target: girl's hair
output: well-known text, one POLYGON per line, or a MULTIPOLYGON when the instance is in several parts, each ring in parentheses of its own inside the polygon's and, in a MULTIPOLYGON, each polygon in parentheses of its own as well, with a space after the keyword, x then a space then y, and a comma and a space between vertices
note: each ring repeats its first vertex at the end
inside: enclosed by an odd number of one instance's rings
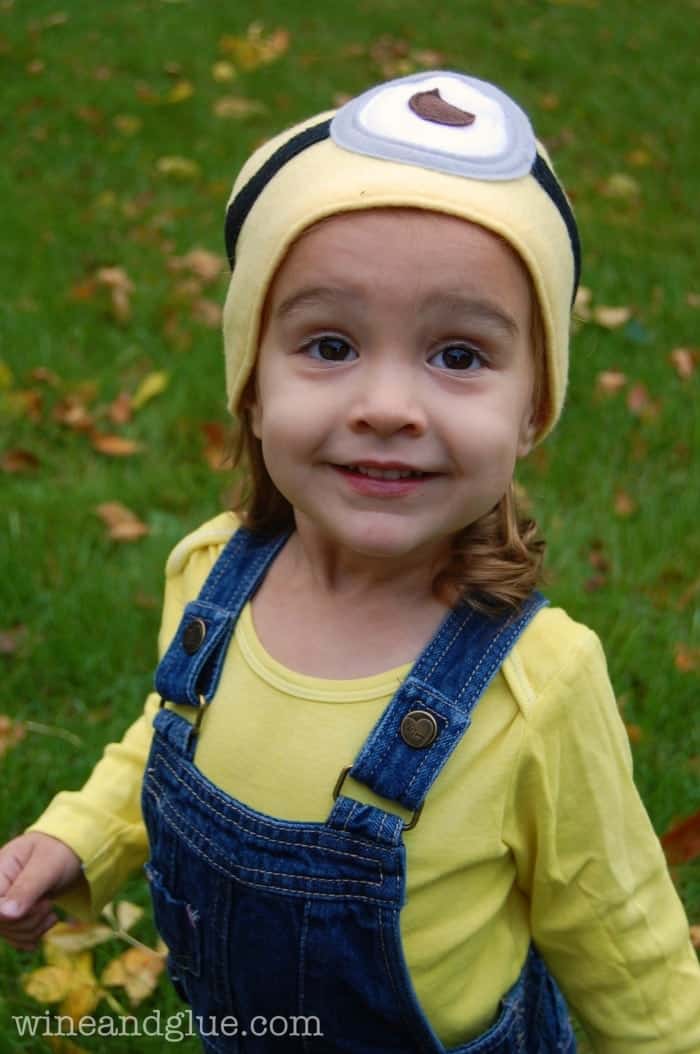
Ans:
MULTIPOLYGON (((453 536, 451 552, 447 565, 438 570, 432 582, 433 595, 451 607, 465 604, 487 614, 518 608, 540 580, 545 546, 535 521, 518 508, 513 483, 494 508, 453 536)), ((232 462, 234 470, 241 468, 241 476, 231 499, 231 506, 245 527, 255 533, 272 536, 294 527, 293 507, 275 486, 264 463, 261 443, 251 428, 248 408, 254 396, 256 375, 254 370, 247 382, 240 399, 239 423, 232 443, 232 462)), ((549 395, 546 384, 544 331, 537 298, 531 294, 532 314, 531 339, 534 357, 533 403, 536 423, 548 419, 549 395)))

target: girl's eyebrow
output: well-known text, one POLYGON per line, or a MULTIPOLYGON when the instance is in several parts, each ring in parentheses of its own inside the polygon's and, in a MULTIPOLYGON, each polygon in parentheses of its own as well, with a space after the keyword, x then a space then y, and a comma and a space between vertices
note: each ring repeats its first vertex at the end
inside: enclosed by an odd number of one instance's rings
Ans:
MULTIPOLYGON (((520 330, 515 318, 497 302, 484 297, 472 296, 453 290, 443 291, 430 291, 418 308, 421 315, 433 315, 443 311, 472 323, 483 323, 501 329, 509 336, 516 337, 520 330)), ((348 305, 363 302, 362 292, 347 287, 329 286, 312 286, 296 291, 282 301, 275 311, 276 316, 282 319, 299 311, 320 306, 331 306, 343 302, 348 305)))

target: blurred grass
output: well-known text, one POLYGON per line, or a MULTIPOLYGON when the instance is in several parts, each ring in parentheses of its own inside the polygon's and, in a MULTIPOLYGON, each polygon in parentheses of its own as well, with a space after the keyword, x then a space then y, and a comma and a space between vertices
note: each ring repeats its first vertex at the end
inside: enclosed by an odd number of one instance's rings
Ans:
MULTIPOLYGON (((22 448, 40 460, 32 474, 0 474, 1 629, 28 627, 18 652, 1 656, 0 713, 52 726, 59 734, 33 733, 1 758, 0 841, 23 829, 58 789, 79 787, 103 746, 137 715, 153 669, 163 561, 176 540, 221 507, 229 481, 203 460, 202 423, 225 422, 222 359, 219 332, 193 320, 174 294, 167 258, 198 245, 220 253, 224 204, 235 172, 255 144, 294 120, 333 106, 336 96, 427 64, 461 68, 499 83, 527 108, 574 200, 584 243, 584 280, 598 304, 631 305, 634 321, 614 332, 588 324, 575 337, 568 409, 556 434, 527 464, 520 476, 549 541, 550 599, 601 633, 626 721, 640 729, 634 748, 637 781, 657 831, 700 808, 697 674, 677 668, 677 647, 697 647, 698 528, 691 464, 698 447, 697 379, 681 380, 669 362, 670 350, 697 342, 697 254, 700 85, 696 41, 698 0, 656 6, 648 14, 626 0, 507 0, 427 6, 412 0, 300 5, 147 0, 118 5, 0 0, 0 27, 3 237, 0 243, 3 319, 0 333, 2 450, 22 448), (84 438, 51 418, 54 400, 87 381, 96 385, 95 405, 105 405, 156 369, 170 372, 170 388, 117 431, 144 443, 143 453, 122 460, 99 457, 84 438), (224 34, 242 35, 257 18, 291 33, 291 48, 274 63, 217 83, 211 74, 224 34), (70 291, 104 266, 124 268, 134 285, 131 320, 119 325, 102 297, 76 301, 70 291), (121 500, 149 524, 151 534, 134 545, 111 544, 93 510, 102 501, 121 500), (596 396, 596 375, 613 368, 646 387, 659 412, 644 418, 629 412, 625 393, 596 396), (214 116, 213 104, 227 94, 262 102, 264 112, 237 121, 214 116), (46 406, 38 422, 17 411, 10 393, 41 388, 46 406), (172 155, 197 163, 198 175, 180 180, 158 172, 158 160, 172 155), (613 512, 616 493, 628 493, 636 510, 624 518, 613 512), (58 392, 29 376, 39 366, 61 378, 58 392), (610 195, 610 177, 623 173, 635 182, 620 196, 610 195), (194 89, 181 103, 166 100, 182 81, 194 89), (602 581, 589 561, 592 549, 605 559, 602 581), (59 737, 61 730, 80 736, 80 748, 59 737)), ((17 1039, 10 1015, 44 1010, 21 993, 18 976, 40 959, 0 949, 0 1044, 3 1050, 46 1051, 45 1043, 17 1039)), ((700 920, 700 868, 693 863, 676 875, 692 922, 700 920)), ((160 1050, 159 1039, 111 1040, 108 1049, 145 1052, 160 1050)), ((179 1007, 164 983, 156 1004, 167 1015, 179 1007)), ((124 895, 143 900, 143 885, 135 879, 124 895)), ((204 295, 223 301, 224 277, 204 295)), ((99 1040, 84 1039, 85 1050, 102 1050, 99 1040)))

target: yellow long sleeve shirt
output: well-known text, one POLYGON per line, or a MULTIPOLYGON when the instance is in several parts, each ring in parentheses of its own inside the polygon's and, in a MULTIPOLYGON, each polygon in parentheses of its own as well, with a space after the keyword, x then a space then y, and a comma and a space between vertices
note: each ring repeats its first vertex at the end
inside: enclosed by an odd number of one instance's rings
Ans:
MULTIPOLYGON (((418 999, 442 1042, 452 1047, 485 1030, 495 1017, 500 997, 516 979, 533 937, 600 1054, 700 1054, 700 967, 689 940, 687 920, 670 879, 660 847, 632 780, 631 756, 597 637, 557 608, 540 610, 514 647, 475 711, 473 723, 429 792, 418 826, 405 834, 408 895, 400 920, 405 956, 418 999)), ((194 761, 209 779, 256 810, 284 819, 323 822, 332 807, 332 790, 341 768, 350 764, 411 665, 353 680, 330 680, 301 675, 279 664, 261 647, 248 604, 238 621, 216 693, 202 724, 194 761)), ((158 699, 153 694, 120 743, 109 745, 82 791, 60 793, 32 828, 62 839, 82 858, 92 904, 65 897, 62 902, 81 915, 97 912, 148 854, 140 807, 140 790, 158 699)), ((175 633, 185 604, 194 598, 237 523, 227 512, 181 541, 168 559, 160 653, 175 633)), ((360 784, 347 780, 342 793, 388 807, 360 784)))

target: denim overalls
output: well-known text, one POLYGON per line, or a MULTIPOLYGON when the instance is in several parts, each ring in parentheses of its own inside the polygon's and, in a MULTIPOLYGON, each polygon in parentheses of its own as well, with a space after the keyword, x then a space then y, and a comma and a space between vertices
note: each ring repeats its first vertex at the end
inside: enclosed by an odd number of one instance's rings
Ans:
MULTIPOLYGON (((156 716, 153 743, 144 778, 143 811, 152 847, 148 871, 157 927, 169 948, 169 966, 176 988, 191 1006, 206 1052, 256 1054, 272 1050, 360 1054, 441 1054, 445 1051, 418 1004, 403 955, 398 918, 407 891, 404 834, 415 823, 427 792, 470 724, 472 710, 522 630, 545 601, 533 593, 516 617, 486 619, 466 608, 450 612, 377 722, 349 771, 378 794, 413 811, 412 821, 342 795, 342 772, 326 822, 290 822, 261 814, 222 792, 194 767, 196 726, 165 707, 156 716)), ((236 619, 289 535, 260 539, 241 527, 226 546, 195 601, 187 604, 180 626, 156 673, 156 687, 164 700, 202 709, 213 698, 236 619)), ((562 997, 533 945, 517 983, 504 995, 498 1019, 486 1033, 456 1049, 461 1054, 573 1054, 575 1043, 562 997)))

